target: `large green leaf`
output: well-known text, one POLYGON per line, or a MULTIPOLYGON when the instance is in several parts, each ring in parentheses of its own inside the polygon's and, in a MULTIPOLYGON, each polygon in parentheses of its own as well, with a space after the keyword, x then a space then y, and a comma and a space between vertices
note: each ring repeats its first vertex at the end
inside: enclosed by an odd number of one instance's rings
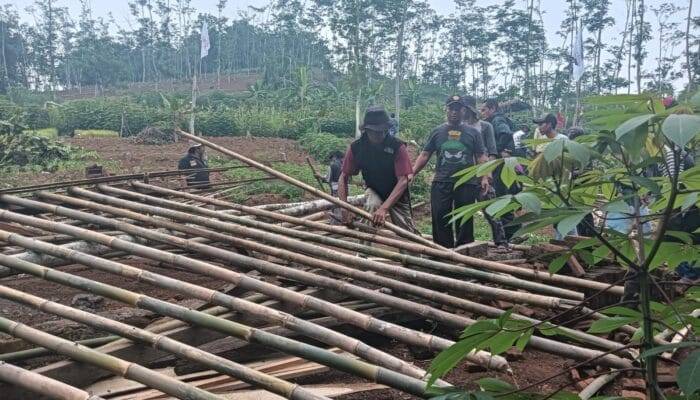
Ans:
POLYGON ((567 150, 575 160, 579 162, 581 166, 586 166, 590 159, 591 155, 591 151, 588 147, 576 142, 572 140, 568 140, 565 145, 567 150))
POLYGON ((595 321, 591 326, 588 331, 588 333, 607 333, 633 322, 638 321, 638 318, 632 317, 621 316, 619 317, 615 317, 605 318, 595 321))
POLYGON ((684 394, 690 396, 700 389, 700 350, 697 350, 689 355, 681 364, 677 372, 677 384, 684 394))
POLYGON ((575 228, 588 213, 579 213, 572 215, 568 216, 560 221, 556 226, 557 231, 563 236, 565 236, 575 228))
POLYGON ((500 198, 496 201, 488 206, 485 210, 486 213, 492 216, 493 216, 508 205, 511 201, 512 196, 505 196, 502 198, 500 198))
POLYGON ((522 192, 515 195, 515 199, 519 202, 526 211, 532 212, 536 214, 540 214, 542 208, 540 199, 534 193, 528 192, 522 192))
POLYGON ((565 253, 560 255, 550 262, 549 267, 548 265, 548 270, 550 274, 555 274, 564 267, 564 266, 569 259, 571 257, 569 253, 565 253))
POLYGON ((545 148, 543 152, 543 156, 546 161, 551 163, 554 160, 562 156, 564 147, 565 141, 564 139, 557 139, 548 144, 545 148))
POLYGON ((654 114, 644 114, 630 119, 626 121, 619 126, 615 130, 616 139, 620 139, 629 133, 647 124, 649 120, 655 116, 654 114))
POLYGON ((681 114, 673 114, 666 118, 662 125, 662 130, 665 136, 677 145, 682 148, 700 132, 700 116, 681 114))
POLYGON ((652 355, 660 354, 665 352, 679 348, 688 348, 686 347, 700 348, 700 342, 693 341, 695 342, 687 342, 673 343, 665 345, 656 346, 648 350, 643 352, 640 356, 642 358, 652 355))
POLYGON ((510 188, 515 181, 517 176, 516 171, 515 173, 515 168, 518 163, 516 158, 512 157, 504 158, 504 163, 503 167, 501 171, 501 179, 503 183, 506 187, 510 188))

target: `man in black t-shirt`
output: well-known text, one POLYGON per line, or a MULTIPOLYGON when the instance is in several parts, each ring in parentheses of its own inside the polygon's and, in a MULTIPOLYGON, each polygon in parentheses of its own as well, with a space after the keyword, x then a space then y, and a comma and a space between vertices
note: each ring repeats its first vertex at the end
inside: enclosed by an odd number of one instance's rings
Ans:
POLYGON ((457 178, 452 175, 472 165, 487 161, 486 152, 481 133, 472 127, 462 123, 467 109, 461 97, 456 95, 448 97, 446 104, 447 122, 435 128, 432 132, 422 152, 414 163, 413 174, 418 174, 425 166, 433 154, 437 153, 436 169, 431 188, 431 208, 433 239, 435 243, 450 248, 474 241, 473 226, 472 218, 456 228, 457 234, 456 240, 448 214, 459 207, 476 202, 480 193, 488 190, 489 184, 487 177, 475 178, 455 189, 457 178))

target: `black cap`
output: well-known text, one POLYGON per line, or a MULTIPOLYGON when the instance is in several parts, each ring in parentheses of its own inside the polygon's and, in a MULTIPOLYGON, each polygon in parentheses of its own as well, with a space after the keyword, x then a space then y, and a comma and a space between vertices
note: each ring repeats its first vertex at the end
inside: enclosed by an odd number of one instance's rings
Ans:
POLYGON ((540 124, 545 122, 551 124, 552 128, 556 128, 558 121, 555 115, 551 113, 546 113, 548 114, 541 115, 539 118, 533 119, 533 123, 540 124))
POLYGON ((462 97, 458 95, 451 95, 446 98, 445 105, 448 106, 449 106, 456 103, 461 105, 464 106, 464 104, 462 100, 462 97))
POLYGON ((476 98, 472 96, 468 95, 463 95, 465 96, 461 96, 461 101, 464 106, 469 110, 478 116, 479 114, 476 107, 476 98))
POLYGON ((390 120, 388 115, 386 111, 383 106, 371 106, 367 108, 364 116, 363 123, 360 128, 363 131, 368 129, 377 132, 384 132, 389 130, 390 124, 390 120))

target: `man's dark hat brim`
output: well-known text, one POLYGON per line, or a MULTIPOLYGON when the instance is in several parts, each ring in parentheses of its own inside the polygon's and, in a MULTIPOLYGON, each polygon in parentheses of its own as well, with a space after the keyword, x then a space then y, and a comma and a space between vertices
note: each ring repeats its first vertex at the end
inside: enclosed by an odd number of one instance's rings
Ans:
POLYGON ((383 133, 388 131, 390 127, 390 124, 386 123, 387 124, 364 124, 360 127, 362 131, 369 130, 374 132, 378 132, 383 133))

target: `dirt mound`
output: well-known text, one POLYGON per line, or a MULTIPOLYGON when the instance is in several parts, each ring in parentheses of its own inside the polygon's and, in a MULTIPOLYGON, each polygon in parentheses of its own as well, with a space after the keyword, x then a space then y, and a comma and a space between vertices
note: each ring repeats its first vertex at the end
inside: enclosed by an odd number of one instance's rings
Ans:
POLYGON ((147 127, 132 139, 132 142, 136 144, 151 145, 158 145, 175 143, 177 140, 176 134, 168 130, 164 130, 154 127, 147 127))

